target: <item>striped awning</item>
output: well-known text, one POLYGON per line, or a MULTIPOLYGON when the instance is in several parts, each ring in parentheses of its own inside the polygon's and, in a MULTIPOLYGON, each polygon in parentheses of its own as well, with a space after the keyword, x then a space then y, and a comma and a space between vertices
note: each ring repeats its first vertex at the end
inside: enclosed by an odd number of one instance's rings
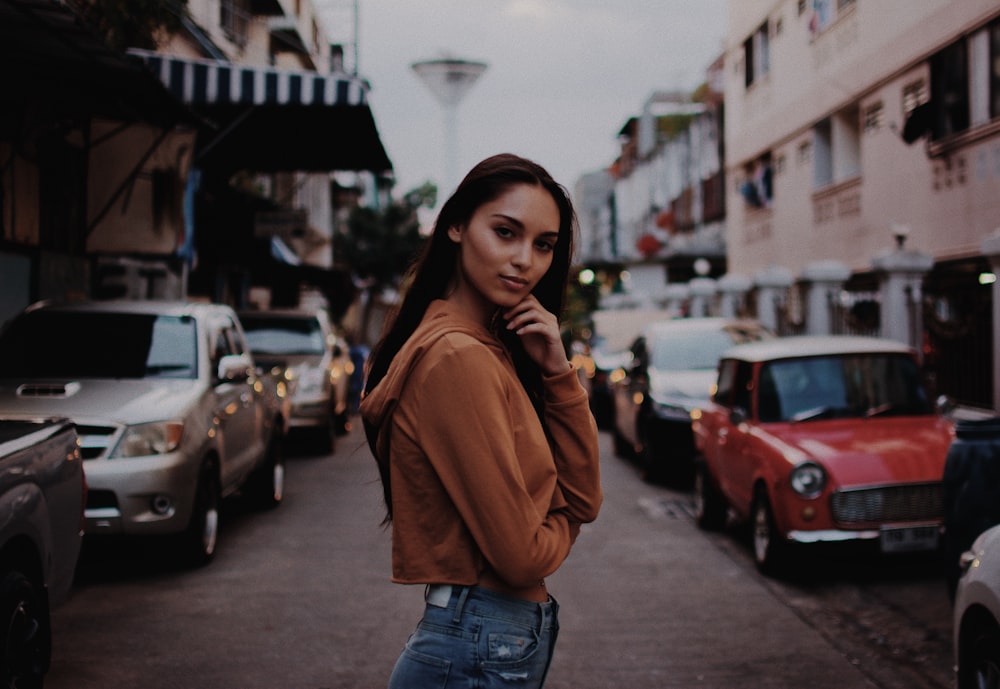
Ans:
POLYGON ((241 65, 217 61, 169 56, 148 51, 130 50, 131 54, 143 60, 149 68, 178 99, 217 126, 216 135, 200 145, 199 164, 228 170, 247 169, 264 172, 286 170, 312 171, 353 170, 389 171, 392 167, 381 142, 367 100, 369 86, 363 79, 342 74, 334 75, 241 65))

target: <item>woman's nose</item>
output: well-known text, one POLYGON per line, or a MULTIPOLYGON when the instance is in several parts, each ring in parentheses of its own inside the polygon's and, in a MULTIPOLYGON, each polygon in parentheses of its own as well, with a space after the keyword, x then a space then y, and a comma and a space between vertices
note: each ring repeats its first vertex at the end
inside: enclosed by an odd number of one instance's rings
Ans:
POLYGON ((526 242, 520 242, 517 246, 512 259, 512 263, 516 266, 523 268, 529 266, 532 258, 532 252, 530 243, 526 242))

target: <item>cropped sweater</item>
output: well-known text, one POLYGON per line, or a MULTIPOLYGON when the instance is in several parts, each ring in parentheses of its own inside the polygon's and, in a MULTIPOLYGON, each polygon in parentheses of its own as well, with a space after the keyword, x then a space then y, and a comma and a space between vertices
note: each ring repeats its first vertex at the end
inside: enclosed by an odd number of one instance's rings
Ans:
POLYGON ((392 362, 385 376, 361 403, 363 419, 378 428, 377 453, 389 452, 392 495, 392 580, 396 582, 470 585, 497 578, 513 589, 536 586, 565 560, 582 524, 595 520, 602 501, 597 433, 586 394, 574 370, 544 379, 544 428, 517 376, 505 346, 486 328, 458 314, 450 304, 440 300, 432 303, 422 322, 392 362))

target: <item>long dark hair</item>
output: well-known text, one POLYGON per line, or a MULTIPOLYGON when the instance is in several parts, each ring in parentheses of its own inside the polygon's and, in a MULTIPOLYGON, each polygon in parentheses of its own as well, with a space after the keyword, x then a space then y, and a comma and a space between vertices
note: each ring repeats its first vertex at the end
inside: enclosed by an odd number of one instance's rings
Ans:
MULTIPOLYGON (((495 200, 515 186, 525 184, 542 187, 551 195, 559 211, 560 223, 550 268, 531 292, 543 307, 558 316, 562 317, 572 256, 575 216, 569 194, 543 167, 527 159, 511 154, 499 154, 483 160, 468 173, 441 208, 431 236, 405 278, 403 300, 389 317, 381 338, 375 345, 369 357, 365 392, 373 390, 386 374, 393 359, 421 322, 430 303, 444 296, 456 272, 459 246, 448 237, 449 228, 466 226, 480 206, 495 200)), ((542 420, 542 377, 538 366, 526 355, 519 337, 501 327, 497 334, 509 350, 520 380, 542 420)), ((364 426, 368 443, 378 463, 389 519, 392 513, 388 451, 381 457, 375 447, 379 429, 365 422, 364 426)))

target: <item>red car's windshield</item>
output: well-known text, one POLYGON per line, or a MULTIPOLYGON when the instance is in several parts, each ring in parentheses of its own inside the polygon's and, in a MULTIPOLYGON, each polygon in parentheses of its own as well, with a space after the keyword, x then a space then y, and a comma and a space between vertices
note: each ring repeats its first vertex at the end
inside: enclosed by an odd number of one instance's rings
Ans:
POLYGON ((760 371, 758 403, 758 416, 761 422, 800 421, 823 418, 868 417, 879 415, 915 415, 932 413, 933 406, 921 381, 917 363, 909 356, 887 354, 860 354, 815 357, 776 361, 765 364, 760 371))

